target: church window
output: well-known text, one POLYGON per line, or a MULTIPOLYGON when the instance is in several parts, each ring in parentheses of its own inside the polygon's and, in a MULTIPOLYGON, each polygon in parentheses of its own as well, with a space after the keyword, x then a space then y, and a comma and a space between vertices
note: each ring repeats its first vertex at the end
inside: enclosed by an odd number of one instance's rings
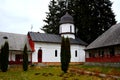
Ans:
POLYGON ((75 57, 77 57, 77 50, 75 50, 75 57))
POLYGON ((8 39, 8 37, 6 36, 4 36, 3 39, 8 39))
POLYGON ((55 50, 55 57, 57 57, 57 50, 55 50))

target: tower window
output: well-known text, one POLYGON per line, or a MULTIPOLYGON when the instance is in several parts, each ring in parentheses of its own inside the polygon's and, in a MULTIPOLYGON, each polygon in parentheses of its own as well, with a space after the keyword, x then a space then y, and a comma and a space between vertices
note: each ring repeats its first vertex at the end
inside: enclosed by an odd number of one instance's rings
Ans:
POLYGON ((77 57, 77 50, 75 50, 75 57, 77 57))
POLYGON ((72 26, 70 24, 70 32, 72 32, 72 26))
POLYGON ((60 27, 60 33, 62 33, 62 27, 60 27))
POLYGON ((57 50, 55 50, 55 57, 57 57, 57 50))

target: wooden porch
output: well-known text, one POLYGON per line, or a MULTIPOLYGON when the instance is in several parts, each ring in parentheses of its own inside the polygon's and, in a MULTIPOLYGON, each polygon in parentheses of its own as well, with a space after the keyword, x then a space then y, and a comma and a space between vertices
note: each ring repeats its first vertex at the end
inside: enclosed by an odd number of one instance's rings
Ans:
POLYGON ((86 62, 120 62, 120 56, 115 56, 111 57, 96 57, 86 58, 86 62))

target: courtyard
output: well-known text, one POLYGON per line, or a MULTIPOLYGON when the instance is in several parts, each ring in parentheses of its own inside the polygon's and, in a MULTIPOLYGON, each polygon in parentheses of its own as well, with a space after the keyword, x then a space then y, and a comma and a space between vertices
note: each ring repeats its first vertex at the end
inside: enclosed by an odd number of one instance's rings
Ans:
POLYGON ((43 66, 45 67, 36 66, 38 67, 34 66, 30 66, 28 70, 29 71, 24 71, 22 70, 22 66, 16 66, 9 68, 10 69, 6 72, 1 72, 0 70, 0 80, 120 80, 119 78, 120 74, 120 68, 103 67, 93 66, 77 65, 76 65, 70 65, 68 72, 69 73, 63 73, 61 70, 60 66, 43 66), (98 75, 100 73, 108 75, 106 77, 102 77, 98 75), (96 73, 94 75, 90 73, 88 74, 89 73, 85 73, 85 71, 88 71, 96 73), (116 76, 118 77, 116 78, 114 78, 109 75, 116 76), (80 70, 81 70, 81 72, 77 72, 80 70))

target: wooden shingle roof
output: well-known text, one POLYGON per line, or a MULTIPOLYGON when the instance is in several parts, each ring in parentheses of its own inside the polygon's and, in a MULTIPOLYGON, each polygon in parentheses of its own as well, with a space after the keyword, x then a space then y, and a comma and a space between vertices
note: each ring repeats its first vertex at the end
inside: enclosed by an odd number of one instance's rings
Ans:
POLYGON ((104 47, 116 45, 119 45, 120 43, 120 23, 119 23, 115 25, 114 25, 100 36, 94 41, 89 45, 87 46, 86 50, 91 49, 99 48, 104 47))
MULTIPOLYGON (((60 35, 50 34, 44 33, 32 32, 27 33, 30 35, 31 39, 35 42, 39 42, 52 43, 61 43, 61 36, 60 35)), ((73 39, 71 37, 70 42, 72 44, 78 44, 83 45, 87 45, 87 43, 86 43, 80 39, 79 38, 73 39)))

